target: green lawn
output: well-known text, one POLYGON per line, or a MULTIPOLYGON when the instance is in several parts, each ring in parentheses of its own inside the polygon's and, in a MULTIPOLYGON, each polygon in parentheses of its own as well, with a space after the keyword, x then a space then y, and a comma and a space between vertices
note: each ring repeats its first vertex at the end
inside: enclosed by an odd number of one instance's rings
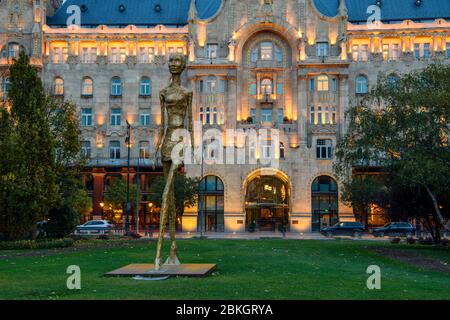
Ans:
POLYGON ((30 251, 0 251, 0 299, 279 299, 450 299, 450 273, 436 272, 380 256, 370 249, 374 247, 399 248, 450 263, 450 250, 384 243, 344 240, 324 241, 268 240, 186 240, 178 242, 181 261, 187 263, 218 263, 218 269, 207 278, 173 278, 163 281, 138 281, 128 278, 106 278, 103 274, 131 263, 152 263, 156 243, 145 241, 136 241, 109 248, 80 248, 77 252, 65 251, 50 255, 45 255, 48 251, 41 251, 44 256, 13 256, 30 251), (70 265, 79 265, 82 273, 82 290, 71 291, 66 288, 66 268, 70 265), (367 275, 366 270, 369 265, 381 266, 382 276, 381 290, 368 290, 366 286, 367 275))

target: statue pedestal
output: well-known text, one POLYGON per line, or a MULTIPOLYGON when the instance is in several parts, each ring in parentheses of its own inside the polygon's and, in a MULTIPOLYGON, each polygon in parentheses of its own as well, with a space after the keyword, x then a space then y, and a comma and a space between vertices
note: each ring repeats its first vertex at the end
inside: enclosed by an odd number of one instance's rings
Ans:
POLYGON ((161 269, 157 271, 153 268, 155 268, 154 264, 131 264, 122 268, 106 273, 105 276, 120 276, 125 277, 144 276, 148 277, 155 276, 155 277, 168 276, 201 277, 206 276, 216 269, 217 265, 215 264, 191 264, 169 265, 162 265, 161 269))

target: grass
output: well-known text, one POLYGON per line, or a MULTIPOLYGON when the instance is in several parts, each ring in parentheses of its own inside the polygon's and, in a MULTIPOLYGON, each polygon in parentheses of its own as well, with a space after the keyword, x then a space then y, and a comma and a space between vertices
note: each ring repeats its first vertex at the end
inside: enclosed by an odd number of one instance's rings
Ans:
MULTIPOLYGON (((152 263, 156 243, 147 241, 129 242, 107 248, 96 245, 73 250, 39 250, 40 256, 22 256, 16 252, 0 251, 0 299, 161 299, 165 300, 184 299, 333 299, 450 299, 450 274, 430 271, 377 255, 370 247, 395 247, 389 243, 382 244, 373 242, 343 240, 327 241, 273 240, 186 240, 178 242, 180 258, 185 263, 218 263, 218 269, 207 278, 173 278, 163 281, 138 281, 128 278, 106 278, 103 274, 131 263, 152 263), (368 290, 366 286, 368 265, 377 265, 381 267, 382 275, 381 290, 368 290), (67 290, 66 285, 67 276, 66 270, 69 265, 78 265, 81 269, 81 290, 67 290)), ((395 248, 403 248, 424 256, 437 258, 450 263, 450 250, 403 245, 396 245, 395 248)))

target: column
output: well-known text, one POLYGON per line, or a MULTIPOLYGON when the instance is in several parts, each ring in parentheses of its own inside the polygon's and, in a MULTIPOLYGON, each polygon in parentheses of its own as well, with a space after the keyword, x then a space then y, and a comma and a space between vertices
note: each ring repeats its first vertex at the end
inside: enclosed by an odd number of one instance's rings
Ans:
POLYGON ((97 218, 101 218, 103 209, 100 205, 101 202, 102 204, 103 198, 104 182, 104 178, 106 174, 106 171, 102 168, 94 168, 92 172, 92 175, 94 179, 93 198, 93 217, 97 216, 97 218))
POLYGON ((300 140, 300 145, 307 147, 307 112, 308 108, 307 85, 307 75, 300 75, 298 83, 298 112, 299 118, 298 116, 298 121, 300 140))

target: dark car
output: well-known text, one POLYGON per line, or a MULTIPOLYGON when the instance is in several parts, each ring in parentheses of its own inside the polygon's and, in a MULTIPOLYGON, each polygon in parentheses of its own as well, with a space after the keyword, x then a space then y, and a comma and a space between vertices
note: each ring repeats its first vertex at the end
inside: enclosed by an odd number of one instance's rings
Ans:
POLYGON ((340 222, 330 227, 325 228, 321 230, 321 233, 326 236, 329 237, 336 235, 347 235, 355 237, 360 237, 364 232, 364 228, 362 224, 358 222, 340 222))
POLYGON ((389 223, 384 226, 385 227, 377 228, 373 229, 372 232, 373 236, 377 237, 392 236, 403 236, 410 237, 415 234, 415 229, 410 223, 400 222, 392 222, 394 223, 389 223))

